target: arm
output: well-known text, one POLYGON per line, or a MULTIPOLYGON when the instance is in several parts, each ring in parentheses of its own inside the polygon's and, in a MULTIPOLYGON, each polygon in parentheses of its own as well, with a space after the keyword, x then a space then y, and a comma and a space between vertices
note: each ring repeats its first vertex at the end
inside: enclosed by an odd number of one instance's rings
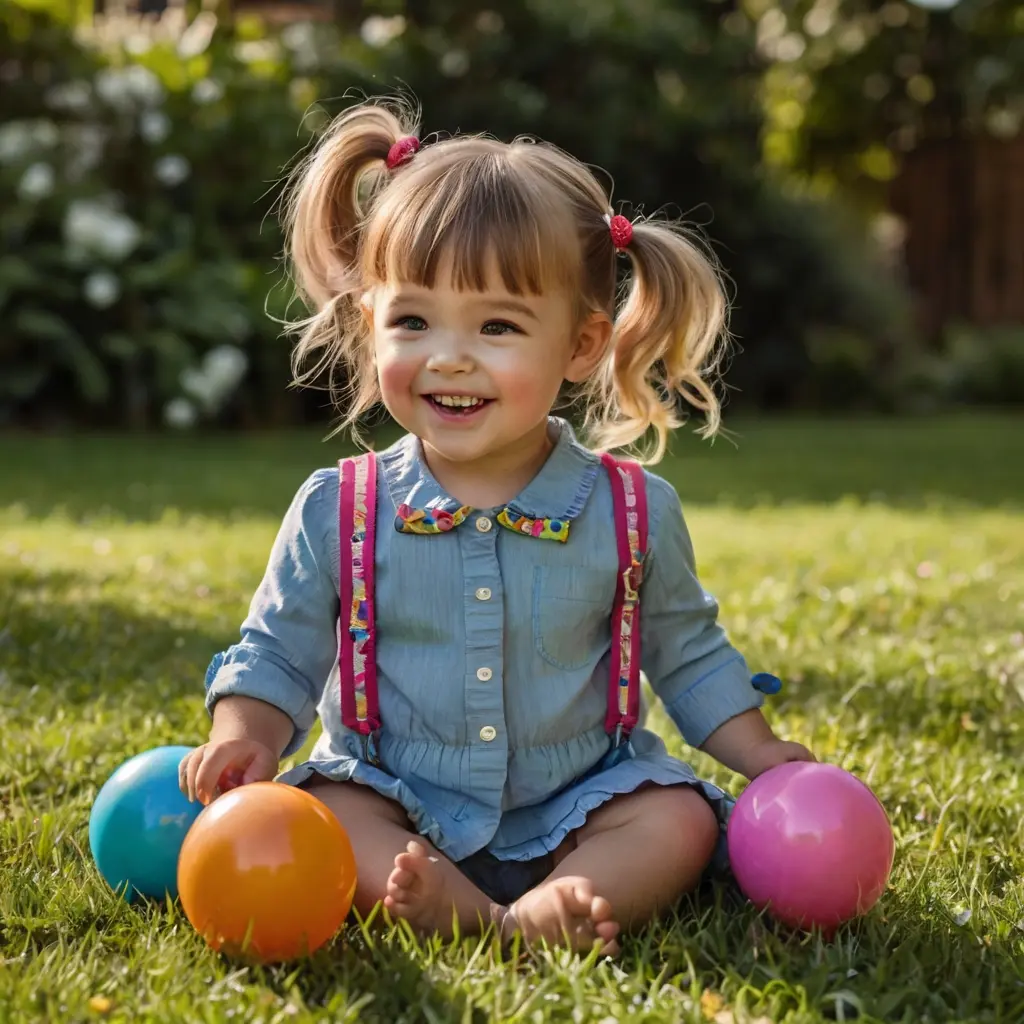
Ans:
POLYGON ((280 761, 281 754, 293 738, 294 726, 291 718, 273 705, 262 700, 237 694, 224 697, 217 701, 213 711, 213 722, 208 743, 215 744, 237 739, 251 740, 261 744, 274 753, 280 761))
POLYGON ((337 475, 332 469, 313 474, 298 491, 278 531, 263 578, 254 595, 238 642, 216 659, 207 677, 206 705, 213 718, 210 742, 244 738, 257 739, 280 757, 298 751, 316 718, 316 708, 337 656, 337 626, 339 603, 334 567, 337 561, 337 475))
POLYGON ((706 740, 701 749, 732 770, 751 780, 770 768, 789 761, 813 761, 813 755, 799 743, 784 741, 777 738, 759 710, 754 709, 743 713, 725 722, 706 740))
POLYGON ((751 674, 742 655, 732 646, 718 620, 718 604, 698 581, 692 545, 675 492, 664 480, 648 474, 651 543, 641 600, 642 646, 645 673, 688 744, 703 749, 732 770, 751 778, 777 763, 812 757, 803 747, 778 740, 759 711, 764 696, 752 685, 751 674))

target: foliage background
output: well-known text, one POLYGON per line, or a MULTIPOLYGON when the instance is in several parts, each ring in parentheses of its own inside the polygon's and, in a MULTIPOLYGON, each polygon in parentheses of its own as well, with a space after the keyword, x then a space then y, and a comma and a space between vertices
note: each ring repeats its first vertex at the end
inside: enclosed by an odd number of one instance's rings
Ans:
MULTIPOLYGON (((875 103, 868 84, 887 61, 908 70, 907 53, 927 50, 932 16, 894 0, 883 4, 701 0, 509 0, 501 5, 445 0, 338 2, 332 23, 293 22, 279 31, 256 13, 171 9, 162 18, 84 17, 81 0, 15 0, 0 11, 0 424, 187 425, 198 415, 233 424, 270 426, 326 418, 324 394, 288 392, 288 344, 280 320, 299 315, 278 262, 281 240, 272 208, 285 170, 329 117, 360 95, 406 89, 422 102, 425 131, 486 131, 505 139, 524 132, 554 141, 607 171, 626 213, 663 211, 691 222, 706 234, 730 277, 738 351, 727 376, 733 407, 901 410, 961 398, 1012 403, 1024 396, 1024 337, 1014 324, 999 344, 959 326, 955 344, 926 345, 916 334, 894 254, 876 214, 901 141, 930 104, 923 56, 899 103, 875 103)), ((1021 18, 1000 0, 964 0, 963 8, 981 12, 965 31, 1000 40, 1001 69, 1019 52, 1021 18)), ((1019 124, 1018 98, 1001 70, 980 115, 983 126, 1019 124)))

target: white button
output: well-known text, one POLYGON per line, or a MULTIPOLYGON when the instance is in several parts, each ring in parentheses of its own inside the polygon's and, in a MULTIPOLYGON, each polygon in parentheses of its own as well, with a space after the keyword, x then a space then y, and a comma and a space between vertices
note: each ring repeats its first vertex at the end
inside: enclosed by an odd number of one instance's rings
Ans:
POLYGON ((481 681, 489 681, 493 675, 492 669, 488 667, 482 667, 477 670, 477 678, 481 681))
POLYGON ((486 726, 481 729, 479 734, 481 739, 485 742, 491 742, 496 738, 497 732, 495 728, 491 726, 486 726))
POLYGON ((475 525, 477 530, 482 533, 489 532, 492 528, 492 521, 486 517, 481 517, 476 520, 475 525))
POLYGON ((492 592, 490 588, 482 587, 475 590, 475 597, 481 601, 486 601, 490 599, 492 595, 492 592))

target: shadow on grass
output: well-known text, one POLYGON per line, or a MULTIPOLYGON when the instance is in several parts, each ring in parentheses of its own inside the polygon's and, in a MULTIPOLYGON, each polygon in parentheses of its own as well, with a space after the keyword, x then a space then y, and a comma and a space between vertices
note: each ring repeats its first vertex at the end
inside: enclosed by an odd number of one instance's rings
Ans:
POLYGON ((73 572, 57 571, 42 575, 27 569, 0 570, 0 663, 6 690, 37 688, 52 696, 58 694, 62 703, 82 704, 97 698, 150 690, 153 706, 166 697, 193 696, 202 690, 203 675, 212 655, 235 639, 202 629, 189 619, 173 620, 107 600, 74 600, 77 590, 95 583, 73 572))
POLYGON ((891 1022, 1024 1021, 1024 962, 1018 942, 980 935, 955 923, 952 914, 914 895, 906 896, 890 890, 876 908, 864 918, 842 927, 833 939, 793 932, 752 908, 733 881, 718 881, 704 883, 695 895, 682 901, 675 918, 652 927, 626 943, 622 965, 627 974, 644 968, 675 977, 682 988, 695 981, 716 988, 725 972, 745 978, 763 996, 760 1006, 749 996, 751 1015, 766 1014, 771 1021, 812 1006, 833 1019, 852 1021, 862 1017, 891 1022))
MULTIPOLYGON (((807 420, 743 421, 731 424, 734 436, 710 444, 683 430, 674 437, 671 454, 656 469, 675 486, 685 504, 717 503, 741 507, 795 503, 830 504, 848 498, 914 508, 931 503, 987 507, 1024 505, 1024 418, 1010 416, 932 420, 807 420)), ((0 508, 17 504, 34 518, 62 510, 76 520, 99 516, 142 522, 158 519, 168 510, 209 517, 263 516, 279 520, 302 481, 313 469, 331 465, 354 449, 346 439, 323 440, 325 431, 263 434, 30 436, 0 436, 0 508)), ((376 432, 375 448, 382 449, 399 434, 391 425, 376 432)))

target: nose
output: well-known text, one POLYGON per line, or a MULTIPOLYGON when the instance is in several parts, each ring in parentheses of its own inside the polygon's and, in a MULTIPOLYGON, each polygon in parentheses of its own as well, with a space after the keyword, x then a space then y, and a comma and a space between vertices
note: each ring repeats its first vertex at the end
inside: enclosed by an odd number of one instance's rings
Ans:
POLYGON ((470 343, 455 332, 445 332, 434 337, 426 362, 426 368, 435 372, 443 374, 467 373, 472 371, 475 364, 470 343))

